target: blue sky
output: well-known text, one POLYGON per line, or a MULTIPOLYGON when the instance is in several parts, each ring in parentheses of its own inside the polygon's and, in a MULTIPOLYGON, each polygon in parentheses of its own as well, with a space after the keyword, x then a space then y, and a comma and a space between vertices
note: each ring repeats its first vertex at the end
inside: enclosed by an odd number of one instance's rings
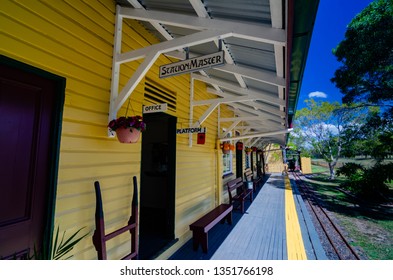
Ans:
POLYGON ((299 98, 297 106, 297 111, 305 106, 304 100, 309 99, 309 95, 316 95, 313 99, 330 102, 337 101, 341 102, 342 95, 330 80, 333 76, 336 69, 340 66, 332 52, 332 51, 344 38, 346 27, 354 17, 373 1, 371 0, 320 0, 317 16, 315 23, 304 74, 299 98))

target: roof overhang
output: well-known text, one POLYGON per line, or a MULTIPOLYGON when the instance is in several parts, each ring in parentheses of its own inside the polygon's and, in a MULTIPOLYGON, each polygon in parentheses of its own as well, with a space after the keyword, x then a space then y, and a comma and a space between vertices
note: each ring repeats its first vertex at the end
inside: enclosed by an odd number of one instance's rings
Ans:
MULTIPOLYGON (((261 0, 251 1, 233 0, 229 1, 217 0, 118 0, 112 81, 109 119, 116 117, 117 111, 127 99, 158 57, 162 54, 168 57, 183 60, 187 57, 192 58, 223 50, 225 54, 225 65, 199 71, 191 74, 191 79, 205 82, 209 92, 215 94, 217 98, 206 100, 191 100, 191 117, 194 106, 209 105, 207 110, 198 120, 194 120, 194 125, 200 125, 221 104, 226 104, 233 111, 234 119, 220 118, 220 126, 237 130, 242 138, 255 145, 259 143, 274 142, 285 145, 293 117, 295 113, 314 22, 316 16, 319 0, 261 0), (159 39, 160 43, 121 54, 121 30, 122 20, 138 20, 153 34, 159 39), (140 59, 144 60, 121 91, 118 90, 118 79, 120 64, 140 59)), ((226 139, 224 134, 221 140, 226 139)))

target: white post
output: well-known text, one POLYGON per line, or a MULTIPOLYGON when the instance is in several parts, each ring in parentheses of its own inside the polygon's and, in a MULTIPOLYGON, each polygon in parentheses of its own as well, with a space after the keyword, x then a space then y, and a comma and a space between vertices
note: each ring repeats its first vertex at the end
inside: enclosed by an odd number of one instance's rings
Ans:
MULTIPOLYGON (((190 105, 189 122, 189 127, 192 127, 193 123, 193 109, 194 91, 194 79, 190 74, 190 105)), ((189 146, 191 149, 192 145, 193 135, 192 133, 189 133, 189 146)))

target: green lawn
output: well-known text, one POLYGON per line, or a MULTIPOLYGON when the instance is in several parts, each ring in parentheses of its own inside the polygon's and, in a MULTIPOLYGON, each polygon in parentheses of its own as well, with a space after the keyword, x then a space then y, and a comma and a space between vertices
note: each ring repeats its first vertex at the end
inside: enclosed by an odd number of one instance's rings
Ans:
POLYGON ((318 165, 313 165, 313 164, 311 165, 312 173, 316 173, 329 172, 329 169, 318 165))
POLYGON ((353 246, 361 248, 367 259, 382 260, 393 260, 393 207, 383 207, 360 202, 355 202, 351 197, 336 189, 345 178, 339 177, 334 180, 330 180, 328 170, 316 165, 313 169, 314 174, 308 176, 307 182, 314 187, 323 202, 325 208, 331 212, 336 218, 344 232, 348 233, 348 238, 351 242, 353 246))

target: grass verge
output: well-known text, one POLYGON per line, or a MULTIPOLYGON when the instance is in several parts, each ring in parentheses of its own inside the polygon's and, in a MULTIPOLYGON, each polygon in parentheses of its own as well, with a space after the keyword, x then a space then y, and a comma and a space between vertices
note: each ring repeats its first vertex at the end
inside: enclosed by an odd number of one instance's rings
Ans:
MULTIPOLYGON (((328 180, 328 173, 315 173, 307 176, 307 181, 316 191, 325 208, 332 214, 353 246, 361 249, 367 259, 378 260, 393 260, 393 207, 384 207, 354 200, 354 198, 345 194, 336 188, 345 178, 339 177, 335 180, 328 180)), ((317 171, 322 172, 318 165, 317 171)))

